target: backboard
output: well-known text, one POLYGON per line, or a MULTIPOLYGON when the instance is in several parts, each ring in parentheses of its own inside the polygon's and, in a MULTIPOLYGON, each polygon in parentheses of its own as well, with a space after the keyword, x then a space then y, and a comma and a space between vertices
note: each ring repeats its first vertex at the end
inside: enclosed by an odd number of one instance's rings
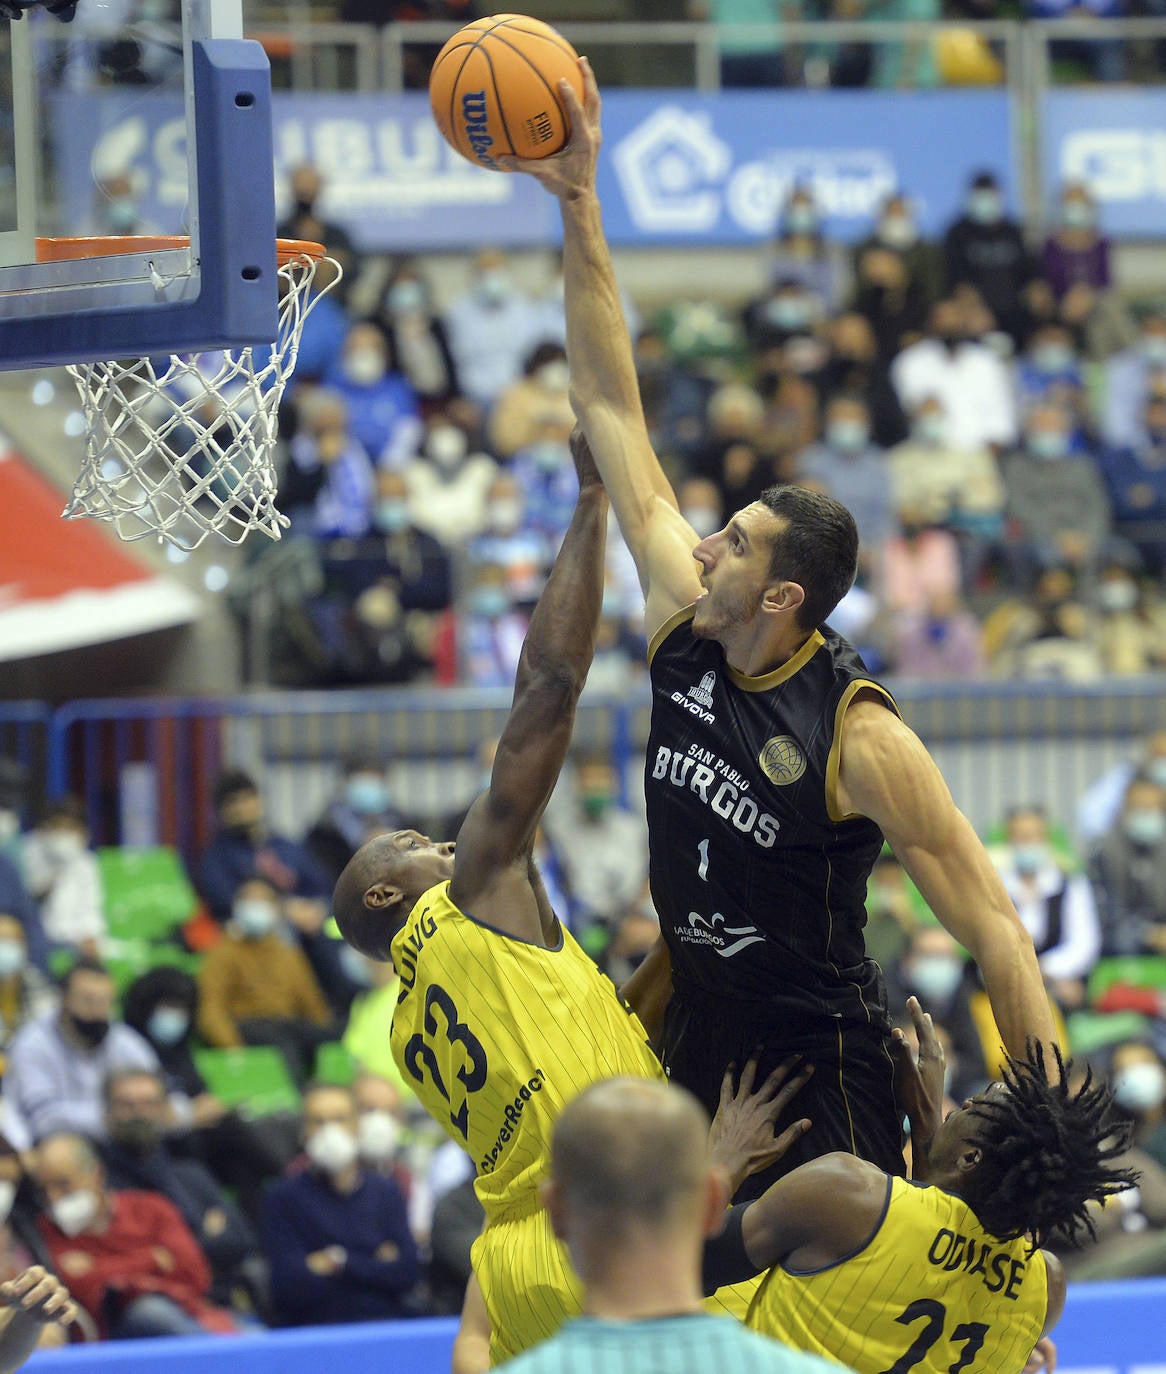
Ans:
POLYGON ((66 25, 40 8, 16 22, 0 21, 0 370, 271 343, 276 334, 278 301, 270 85, 267 57, 259 44, 242 38, 241 0, 79 0, 75 21, 66 25), (136 249, 109 254, 108 246, 60 241, 147 235, 136 249), (148 237, 189 235, 189 245, 149 244, 148 237))

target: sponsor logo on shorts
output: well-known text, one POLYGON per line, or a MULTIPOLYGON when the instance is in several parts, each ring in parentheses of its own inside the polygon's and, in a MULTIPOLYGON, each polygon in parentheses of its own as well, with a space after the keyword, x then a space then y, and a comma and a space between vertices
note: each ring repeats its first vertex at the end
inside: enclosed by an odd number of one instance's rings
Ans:
POLYGON ((710 947, 723 958, 730 958, 752 944, 764 941, 764 937, 751 925, 728 927, 724 915, 717 911, 707 918, 700 913, 689 911, 688 916, 688 926, 679 926, 676 932, 677 938, 683 943, 710 947))
POLYGON ((798 780, 805 772, 807 765, 806 756, 797 742, 789 735, 770 738, 763 747, 757 759, 766 776, 775 784, 781 786, 788 785, 798 780))

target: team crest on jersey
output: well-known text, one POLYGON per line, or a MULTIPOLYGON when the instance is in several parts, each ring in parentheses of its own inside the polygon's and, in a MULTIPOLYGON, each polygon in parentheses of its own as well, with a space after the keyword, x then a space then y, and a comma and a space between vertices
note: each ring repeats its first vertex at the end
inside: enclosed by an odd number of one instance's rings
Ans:
POLYGON ((789 735, 770 738, 763 747, 757 760, 766 775, 777 786, 789 785, 801 778, 806 769, 807 759, 799 744, 789 735))
POLYGON ((711 671, 705 673, 699 684, 689 687, 686 694, 690 698, 694 699, 706 708, 711 708, 713 704, 712 691, 715 685, 715 673, 711 671))

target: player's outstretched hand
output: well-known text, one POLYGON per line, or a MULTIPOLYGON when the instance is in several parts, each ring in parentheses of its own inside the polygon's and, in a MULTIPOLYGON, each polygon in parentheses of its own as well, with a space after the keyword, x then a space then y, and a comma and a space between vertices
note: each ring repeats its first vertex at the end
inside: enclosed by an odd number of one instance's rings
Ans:
POLYGON ((936 1034, 931 1014, 924 1012, 918 999, 910 996, 907 1004, 915 1028, 919 1049, 916 1057, 903 1031, 897 1027, 892 1032, 892 1052, 895 1064, 895 1087, 897 1103, 911 1123, 913 1153, 929 1141, 943 1118, 945 1056, 943 1048, 936 1034))
POLYGON ((776 1123, 789 1103, 812 1075, 814 1067, 795 1055, 782 1062, 754 1092, 758 1059, 751 1058, 741 1074, 739 1083, 734 1087, 735 1065, 730 1065, 723 1078, 719 1105, 710 1129, 710 1151, 714 1162, 726 1171, 733 1195, 748 1176, 780 1160, 811 1125, 810 1119, 799 1119, 776 1137, 774 1133, 776 1123))
POLYGON ((549 191, 560 199, 570 199, 591 190, 595 184, 598 156, 601 143, 601 100, 597 83, 587 57, 580 57, 579 64, 585 90, 582 103, 566 79, 559 81, 559 95, 567 114, 570 131, 568 141, 560 152, 541 159, 497 158, 498 165, 507 171, 528 173, 533 176, 549 191))
POLYGON ((58 1323, 66 1326, 76 1319, 77 1308, 64 1284, 54 1275, 37 1264, 24 1270, 14 1278, 0 1285, 0 1303, 21 1312, 43 1324, 58 1323))
POLYGON ((1041 1338, 1037 1343, 1024 1368, 1022 1374, 1036 1374, 1043 1370, 1045 1374, 1055 1374, 1057 1363, 1057 1347, 1051 1338, 1046 1336, 1041 1338))
POLYGON ((574 463, 581 491, 590 486, 602 486, 602 478, 593 456, 586 436, 580 425, 576 423, 569 437, 569 446, 574 463))

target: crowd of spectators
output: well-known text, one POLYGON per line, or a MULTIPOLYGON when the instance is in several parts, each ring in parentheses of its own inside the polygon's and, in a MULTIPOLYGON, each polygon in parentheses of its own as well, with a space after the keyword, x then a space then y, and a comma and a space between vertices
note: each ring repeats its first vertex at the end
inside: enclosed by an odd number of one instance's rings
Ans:
MULTIPOLYGON (((1165 660, 1166 308, 1130 305, 1114 285, 1109 245, 1090 194, 1081 183, 1064 186, 1047 240, 1034 248, 1009 213, 1000 180, 987 169, 969 176, 963 208, 938 242, 923 239, 909 193, 889 196, 865 239, 850 250, 831 240, 809 187, 790 193, 768 256, 768 283, 752 300, 683 300, 648 320, 626 300, 648 426, 693 528, 703 537, 772 482, 796 482, 840 496, 855 514, 862 542, 859 581, 833 617, 877 672, 916 678, 1093 678, 1157 671, 1165 660)), ((467 289, 439 307, 419 259, 394 263, 375 294, 345 232, 316 213, 320 177, 306 167, 294 174, 295 207, 280 232, 320 238, 348 260, 346 286, 320 299, 309 319, 285 413, 280 501, 314 573, 271 624, 273 676, 285 684, 417 683, 509 685, 530 612, 573 508, 575 484, 567 443, 571 425, 561 277, 532 295, 501 251, 484 249, 471 261, 467 289)), ((613 528, 595 680, 619 691, 643 669, 642 601, 624 545, 613 528)), ((287 549, 259 550, 239 605, 249 615, 265 577, 277 598, 286 582, 287 549)))
MULTIPOLYGON (((392 786, 392 770, 367 753, 337 762, 334 794, 302 835, 280 834, 266 822, 265 780, 231 769, 214 790, 216 831, 188 866, 199 906, 191 919, 162 936, 130 976, 117 961, 98 858, 87 846, 84 808, 68 797, 47 808, 37 825, 10 827, 5 847, 14 882, 0 906, 0 1006, 4 1054, 0 1093, 0 1246, 8 1273, 37 1261, 54 1267, 82 1305, 84 1339, 126 1338, 393 1318, 457 1311, 480 1218, 470 1160, 426 1119, 389 1054, 389 1027, 399 987, 394 968, 355 957, 334 935, 325 898, 335 874, 368 835, 403 826, 454 835, 469 797, 447 815, 419 816, 392 786), (79 890, 92 914, 87 923, 54 925, 54 888, 24 886, 67 816, 70 862, 87 857, 98 878, 79 890), (273 1057, 287 1095, 264 1104, 256 1084, 240 1101, 226 1101, 210 1080, 215 1050, 273 1057), (179 968, 170 957, 179 945, 192 963, 179 968)), ((1039 801, 1013 809, 984 838, 1022 921, 1033 937, 1059 1029, 1081 1067, 1112 1077, 1121 1110, 1136 1126, 1130 1164, 1142 1171, 1141 1191, 1096 1217, 1100 1243, 1063 1258, 1075 1278, 1166 1274, 1166 731, 1089 788, 1071 825, 1053 825, 1039 801)), ((627 798, 627 779, 605 754, 580 751, 561 783, 536 842, 536 856, 556 910, 617 985, 633 973, 659 936, 646 878, 645 818, 627 798)), ((946 1048, 949 1092, 958 1102, 997 1075, 1003 1052, 976 966, 933 917, 889 850, 877 863, 868 892, 868 948, 887 973, 890 1004, 901 1016, 912 993, 933 1013, 946 1048)), ((484 780, 492 751, 485 747, 471 789, 484 780)))

